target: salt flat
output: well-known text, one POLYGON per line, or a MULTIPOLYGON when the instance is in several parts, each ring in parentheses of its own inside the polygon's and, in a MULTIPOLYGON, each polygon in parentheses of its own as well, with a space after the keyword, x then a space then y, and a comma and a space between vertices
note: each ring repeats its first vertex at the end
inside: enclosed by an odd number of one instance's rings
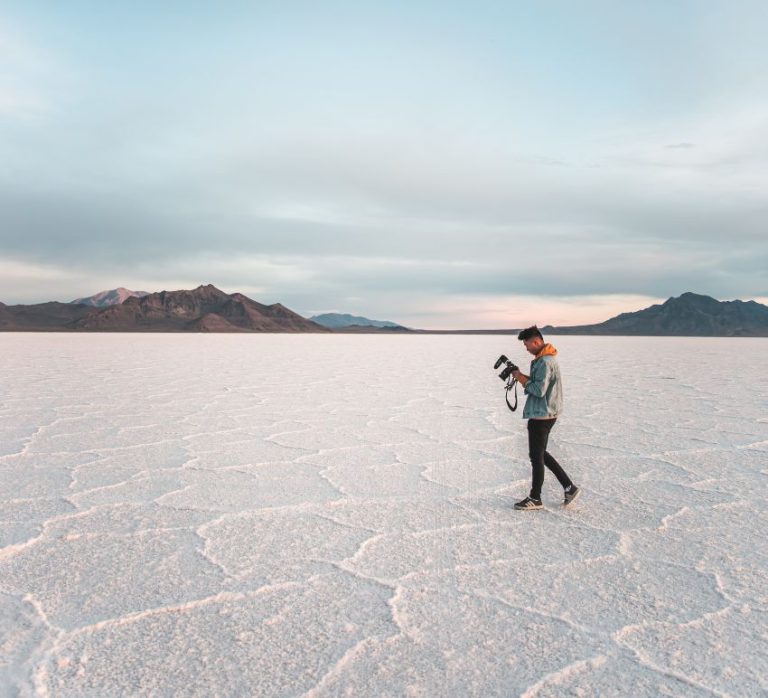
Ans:
POLYGON ((528 491, 525 421, 508 412, 491 364, 502 351, 525 367, 528 359, 513 337, 465 336, 165 335, 1 334, 0 339, 0 696, 48 696, 355 696, 756 695, 768 692, 768 339, 554 337, 565 380, 566 411, 552 433, 552 451, 585 493, 570 509, 560 509, 561 491, 549 473, 543 490, 545 512, 515 512, 511 505, 528 491))

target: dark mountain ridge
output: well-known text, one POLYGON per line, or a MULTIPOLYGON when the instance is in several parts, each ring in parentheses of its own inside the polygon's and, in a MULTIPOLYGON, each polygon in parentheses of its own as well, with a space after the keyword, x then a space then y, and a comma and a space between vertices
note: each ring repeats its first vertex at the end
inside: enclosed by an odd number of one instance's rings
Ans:
POLYGON ((73 305, 68 303, 52 302, 30 305, 10 305, 0 304, 0 331, 24 331, 73 329, 71 325, 85 315, 93 311, 92 307, 84 305, 73 305))
POLYGON ((635 335, 658 336, 768 336, 768 307, 754 301, 719 301, 709 296, 687 292, 678 297, 673 297, 661 304, 657 304, 639 311, 623 313, 601 323, 589 325, 558 327, 547 326, 541 330, 552 334, 635 335))
POLYGON ((209 283, 192 290, 166 291, 128 298, 122 303, 99 309, 80 304, 48 303, 33 305, 4 306, 0 311, 0 330, 107 331, 120 332, 143 331, 172 332, 194 331, 203 332, 329 332, 326 328, 308 320, 279 304, 263 305, 239 293, 227 294, 209 283))

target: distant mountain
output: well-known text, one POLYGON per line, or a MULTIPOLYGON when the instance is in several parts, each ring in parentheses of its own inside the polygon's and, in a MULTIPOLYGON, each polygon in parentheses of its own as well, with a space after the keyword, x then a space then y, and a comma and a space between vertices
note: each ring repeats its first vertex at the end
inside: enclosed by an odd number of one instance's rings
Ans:
MULTIPOLYGON (((517 330, 465 330, 443 331, 413 330, 385 321, 373 321, 363 317, 338 314, 319 315, 308 320, 279 304, 263 305, 239 293, 227 294, 209 284, 192 290, 166 291, 127 298, 121 303, 99 307, 78 303, 51 302, 32 305, 7 305, 0 302, 0 331, 227 332, 299 332, 462 334, 517 334, 517 330), (320 321, 333 322, 339 323, 333 326, 322 325, 320 321)), ((541 328, 544 334, 696 336, 768 337, 768 306, 752 301, 719 301, 710 297, 689 292, 637 312, 623 313, 602 323, 589 325, 541 328)))
POLYGON ((93 310, 90 306, 56 302, 48 302, 34 305, 7 305, 0 303, 0 331, 22 331, 61 330, 72 329, 71 325, 76 321, 93 310))
POLYGON ((15 324, 15 318, 12 313, 4 303, 0 302, 0 329, 15 324))
POLYGON ((337 329, 355 327, 365 327, 380 328, 399 329, 404 330, 404 327, 393 322, 373 320, 360 316, 354 316, 349 314, 331 313, 323 314, 312 316, 310 320, 331 329, 337 329))
POLYGON ((89 297, 79 298, 70 302, 72 304, 77 304, 95 307, 107 307, 121 304, 130 297, 143 297, 150 294, 147 292, 130 290, 123 287, 119 287, 116 289, 102 291, 89 297))
POLYGON ((708 296, 687 292, 678 297, 673 297, 664 302, 639 311, 624 313, 598 324, 577 326, 542 328, 542 332, 554 334, 635 335, 692 336, 768 336, 768 307, 754 301, 719 301, 708 296))
POLYGON ((329 332, 327 328, 308 320, 279 304, 263 305, 239 293, 227 294, 211 285, 201 286, 193 290, 164 291, 140 297, 129 297, 123 303, 102 308, 95 308, 80 304, 47 303, 27 306, 0 306, 0 330, 114 331, 119 332, 146 331, 171 332, 329 332))

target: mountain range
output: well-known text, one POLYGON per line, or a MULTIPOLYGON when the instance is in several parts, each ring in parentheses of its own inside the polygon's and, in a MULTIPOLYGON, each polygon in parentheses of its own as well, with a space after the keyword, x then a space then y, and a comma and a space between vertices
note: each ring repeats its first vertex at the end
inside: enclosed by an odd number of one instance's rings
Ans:
POLYGON ((548 326, 541 329, 543 333, 558 334, 630 335, 663 336, 768 336, 768 306, 752 301, 719 301, 708 296, 687 292, 680 296, 670 298, 662 304, 654 305, 639 311, 623 313, 604 322, 590 325, 555 327, 548 326))
POLYGON ((0 303, 0 330, 13 331, 102 331, 125 332, 135 331, 176 332, 330 332, 327 328, 304 318, 280 304, 263 305, 239 293, 227 294, 210 284, 200 286, 192 290, 163 291, 142 296, 131 295, 122 302, 100 307, 82 303, 63 303, 53 302, 34 305, 8 306, 0 303))
POLYGON ((330 329, 358 329, 375 328, 402 331, 407 331, 409 329, 390 321, 386 321, 372 320, 365 317, 348 314, 332 313, 326 313, 312 316, 309 319, 330 329))
MULTIPOLYGON (((280 304, 264 305, 239 293, 227 294, 209 283, 190 290, 164 291, 147 294, 120 288, 68 303, 52 302, 30 305, 6 305, 0 302, 0 331, 227 332, 347 332, 457 334, 516 334, 518 329, 447 331, 412 330, 387 321, 374 321, 363 317, 340 314, 326 314, 307 319, 280 304)), ((768 337, 768 307, 754 301, 719 301, 708 296, 688 292, 664 302, 635 312, 623 313, 602 323, 576 326, 541 327, 543 334, 701 336, 768 337)))

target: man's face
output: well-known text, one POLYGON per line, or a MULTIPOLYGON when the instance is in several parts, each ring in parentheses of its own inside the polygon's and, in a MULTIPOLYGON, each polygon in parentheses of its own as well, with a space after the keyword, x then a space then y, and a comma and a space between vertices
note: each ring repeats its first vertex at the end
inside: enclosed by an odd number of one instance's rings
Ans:
POLYGON ((538 354, 541 349, 544 345, 543 339, 539 337, 531 337, 523 340, 526 350, 533 355, 538 354))

